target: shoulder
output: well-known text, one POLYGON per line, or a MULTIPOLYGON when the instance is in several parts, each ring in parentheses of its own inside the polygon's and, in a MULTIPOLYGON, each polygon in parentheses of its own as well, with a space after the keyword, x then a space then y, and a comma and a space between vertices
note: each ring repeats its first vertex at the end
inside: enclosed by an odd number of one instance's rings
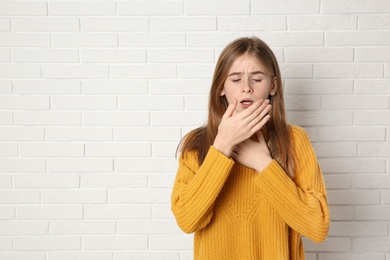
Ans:
POLYGON ((293 140, 294 143, 305 143, 309 142, 310 144, 310 140, 307 133, 304 128, 301 127, 296 125, 290 125, 291 132, 291 136, 293 140))

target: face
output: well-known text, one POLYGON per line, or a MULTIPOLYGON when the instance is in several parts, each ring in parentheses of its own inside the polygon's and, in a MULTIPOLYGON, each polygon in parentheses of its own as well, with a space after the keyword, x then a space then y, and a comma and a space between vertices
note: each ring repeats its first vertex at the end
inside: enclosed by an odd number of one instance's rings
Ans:
POLYGON ((225 96, 229 104, 233 103, 236 98, 238 102, 236 109, 236 112, 240 112, 249 107, 252 103, 261 99, 264 100, 271 96, 275 95, 277 90, 276 78, 270 75, 262 64, 253 55, 245 54, 236 59, 228 72, 228 76, 224 84, 220 95, 225 96))

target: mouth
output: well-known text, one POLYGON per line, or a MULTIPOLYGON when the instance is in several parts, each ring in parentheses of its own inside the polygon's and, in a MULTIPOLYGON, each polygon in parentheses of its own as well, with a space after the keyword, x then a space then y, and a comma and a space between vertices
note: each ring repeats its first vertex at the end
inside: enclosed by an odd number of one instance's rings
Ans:
POLYGON ((253 104, 253 101, 250 99, 245 99, 239 102, 245 107, 248 107, 253 104))

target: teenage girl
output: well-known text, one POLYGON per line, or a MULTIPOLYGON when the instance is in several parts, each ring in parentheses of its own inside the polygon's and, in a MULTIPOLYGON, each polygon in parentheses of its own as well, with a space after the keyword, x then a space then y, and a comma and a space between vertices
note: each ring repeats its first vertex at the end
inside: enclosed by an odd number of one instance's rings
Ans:
POLYGON ((194 243, 194 260, 284 260, 300 260, 305 259, 301 235, 319 243, 327 237, 330 222, 324 181, 313 149, 306 133, 302 128, 286 124, 281 75, 277 61, 271 49, 261 40, 255 37, 238 39, 228 44, 222 52, 216 65, 209 98, 208 123, 192 131, 183 138, 179 147, 179 166, 171 196, 172 210, 181 229, 187 233, 195 232, 194 243))

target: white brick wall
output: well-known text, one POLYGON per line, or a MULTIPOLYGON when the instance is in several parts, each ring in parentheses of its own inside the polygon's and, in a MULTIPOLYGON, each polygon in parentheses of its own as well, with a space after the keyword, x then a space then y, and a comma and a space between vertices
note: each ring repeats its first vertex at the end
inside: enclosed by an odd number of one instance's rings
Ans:
POLYGON ((177 165, 174 155, 176 146, 183 135, 205 121, 209 87, 215 62, 223 47, 236 37, 256 35, 264 39, 273 49, 280 63, 284 80, 289 122, 306 127, 316 151, 327 183, 332 221, 328 240, 318 245, 305 239, 307 260, 390 260, 390 9, 389 0, 234 0, 114 1, 67 1, 57 0, 25 1, 0 1, 0 260, 146 260, 192 260, 192 236, 184 234, 179 230, 170 211, 170 193, 177 165))

